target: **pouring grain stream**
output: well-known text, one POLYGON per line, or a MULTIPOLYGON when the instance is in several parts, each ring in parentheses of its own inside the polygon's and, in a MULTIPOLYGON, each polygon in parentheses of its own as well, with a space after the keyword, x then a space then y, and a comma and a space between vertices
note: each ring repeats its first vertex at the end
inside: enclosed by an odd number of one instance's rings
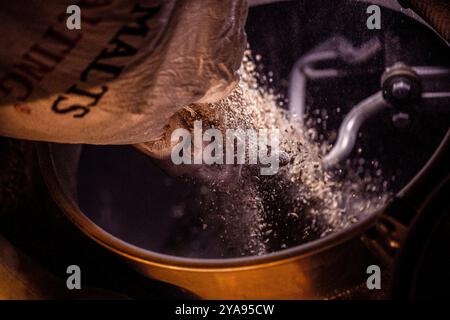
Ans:
MULTIPOLYGON (((209 231, 219 236, 224 247, 222 256, 260 255, 307 242, 346 228, 365 214, 383 205, 388 196, 387 191, 381 194, 366 190, 379 190, 382 183, 382 177, 372 177, 370 172, 366 172, 364 178, 351 172, 346 180, 340 181, 330 172, 325 171, 321 166, 321 157, 327 146, 311 142, 307 134, 313 128, 305 128, 295 121, 290 119, 286 111, 278 106, 276 95, 259 84, 256 66, 249 50, 245 53, 240 71, 240 82, 230 95, 216 103, 191 105, 183 109, 176 116, 178 122, 191 129, 193 121, 201 119, 206 127, 241 129, 280 129, 280 149, 288 155, 285 165, 273 176, 259 175, 252 165, 244 165, 239 170, 240 175, 238 179, 209 179, 200 183, 204 185, 195 201, 199 201, 201 210, 197 214, 204 232, 209 231)), ((217 175, 220 171, 222 166, 215 167, 217 175)))

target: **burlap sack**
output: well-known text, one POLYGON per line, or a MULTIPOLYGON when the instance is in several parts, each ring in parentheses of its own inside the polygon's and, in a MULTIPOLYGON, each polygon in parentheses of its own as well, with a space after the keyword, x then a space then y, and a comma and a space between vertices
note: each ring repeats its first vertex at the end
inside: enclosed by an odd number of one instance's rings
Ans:
POLYGON ((0 42, 0 134, 18 138, 59 142, 102 144, 130 144, 154 140, 160 136, 170 117, 184 106, 196 102, 210 102, 220 99, 233 88, 246 41, 243 29, 247 8, 245 0, 98 0, 71 1, 15 0, 0 2, 0 23, 2 27, 0 42), (67 8, 72 3, 81 7, 81 30, 68 30, 66 26, 67 8))

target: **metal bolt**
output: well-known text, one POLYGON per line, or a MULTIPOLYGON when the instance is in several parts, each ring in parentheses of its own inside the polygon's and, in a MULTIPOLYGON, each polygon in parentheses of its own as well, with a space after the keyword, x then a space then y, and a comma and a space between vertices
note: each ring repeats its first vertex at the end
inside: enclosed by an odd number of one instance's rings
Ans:
POLYGON ((399 79, 401 80, 395 81, 392 85, 392 96, 397 99, 405 99, 409 97, 411 92, 412 87, 410 83, 403 79, 399 79))

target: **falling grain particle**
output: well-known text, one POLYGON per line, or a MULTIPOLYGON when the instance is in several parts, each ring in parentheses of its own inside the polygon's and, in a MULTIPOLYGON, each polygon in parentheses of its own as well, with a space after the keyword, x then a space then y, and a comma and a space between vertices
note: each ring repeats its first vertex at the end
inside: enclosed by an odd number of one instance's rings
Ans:
POLYGON ((291 216, 298 219, 299 218, 298 214, 294 212, 291 212, 287 215, 290 216, 291 216))

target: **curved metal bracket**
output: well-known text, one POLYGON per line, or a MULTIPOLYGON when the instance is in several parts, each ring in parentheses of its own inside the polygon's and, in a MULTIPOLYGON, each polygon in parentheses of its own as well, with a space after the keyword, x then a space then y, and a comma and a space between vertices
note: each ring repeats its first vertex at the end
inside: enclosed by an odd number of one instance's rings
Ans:
POLYGON ((374 115, 374 114, 391 106, 390 103, 385 100, 381 91, 367 98, 354 107, 346 116, 339 130, 338 139, 332 149, 324 158, 322 164, 324 168, 328 168, 332 167, 345 158, 350 154, 355 144, 358 133, 361 126, 366 120, 374 115))

